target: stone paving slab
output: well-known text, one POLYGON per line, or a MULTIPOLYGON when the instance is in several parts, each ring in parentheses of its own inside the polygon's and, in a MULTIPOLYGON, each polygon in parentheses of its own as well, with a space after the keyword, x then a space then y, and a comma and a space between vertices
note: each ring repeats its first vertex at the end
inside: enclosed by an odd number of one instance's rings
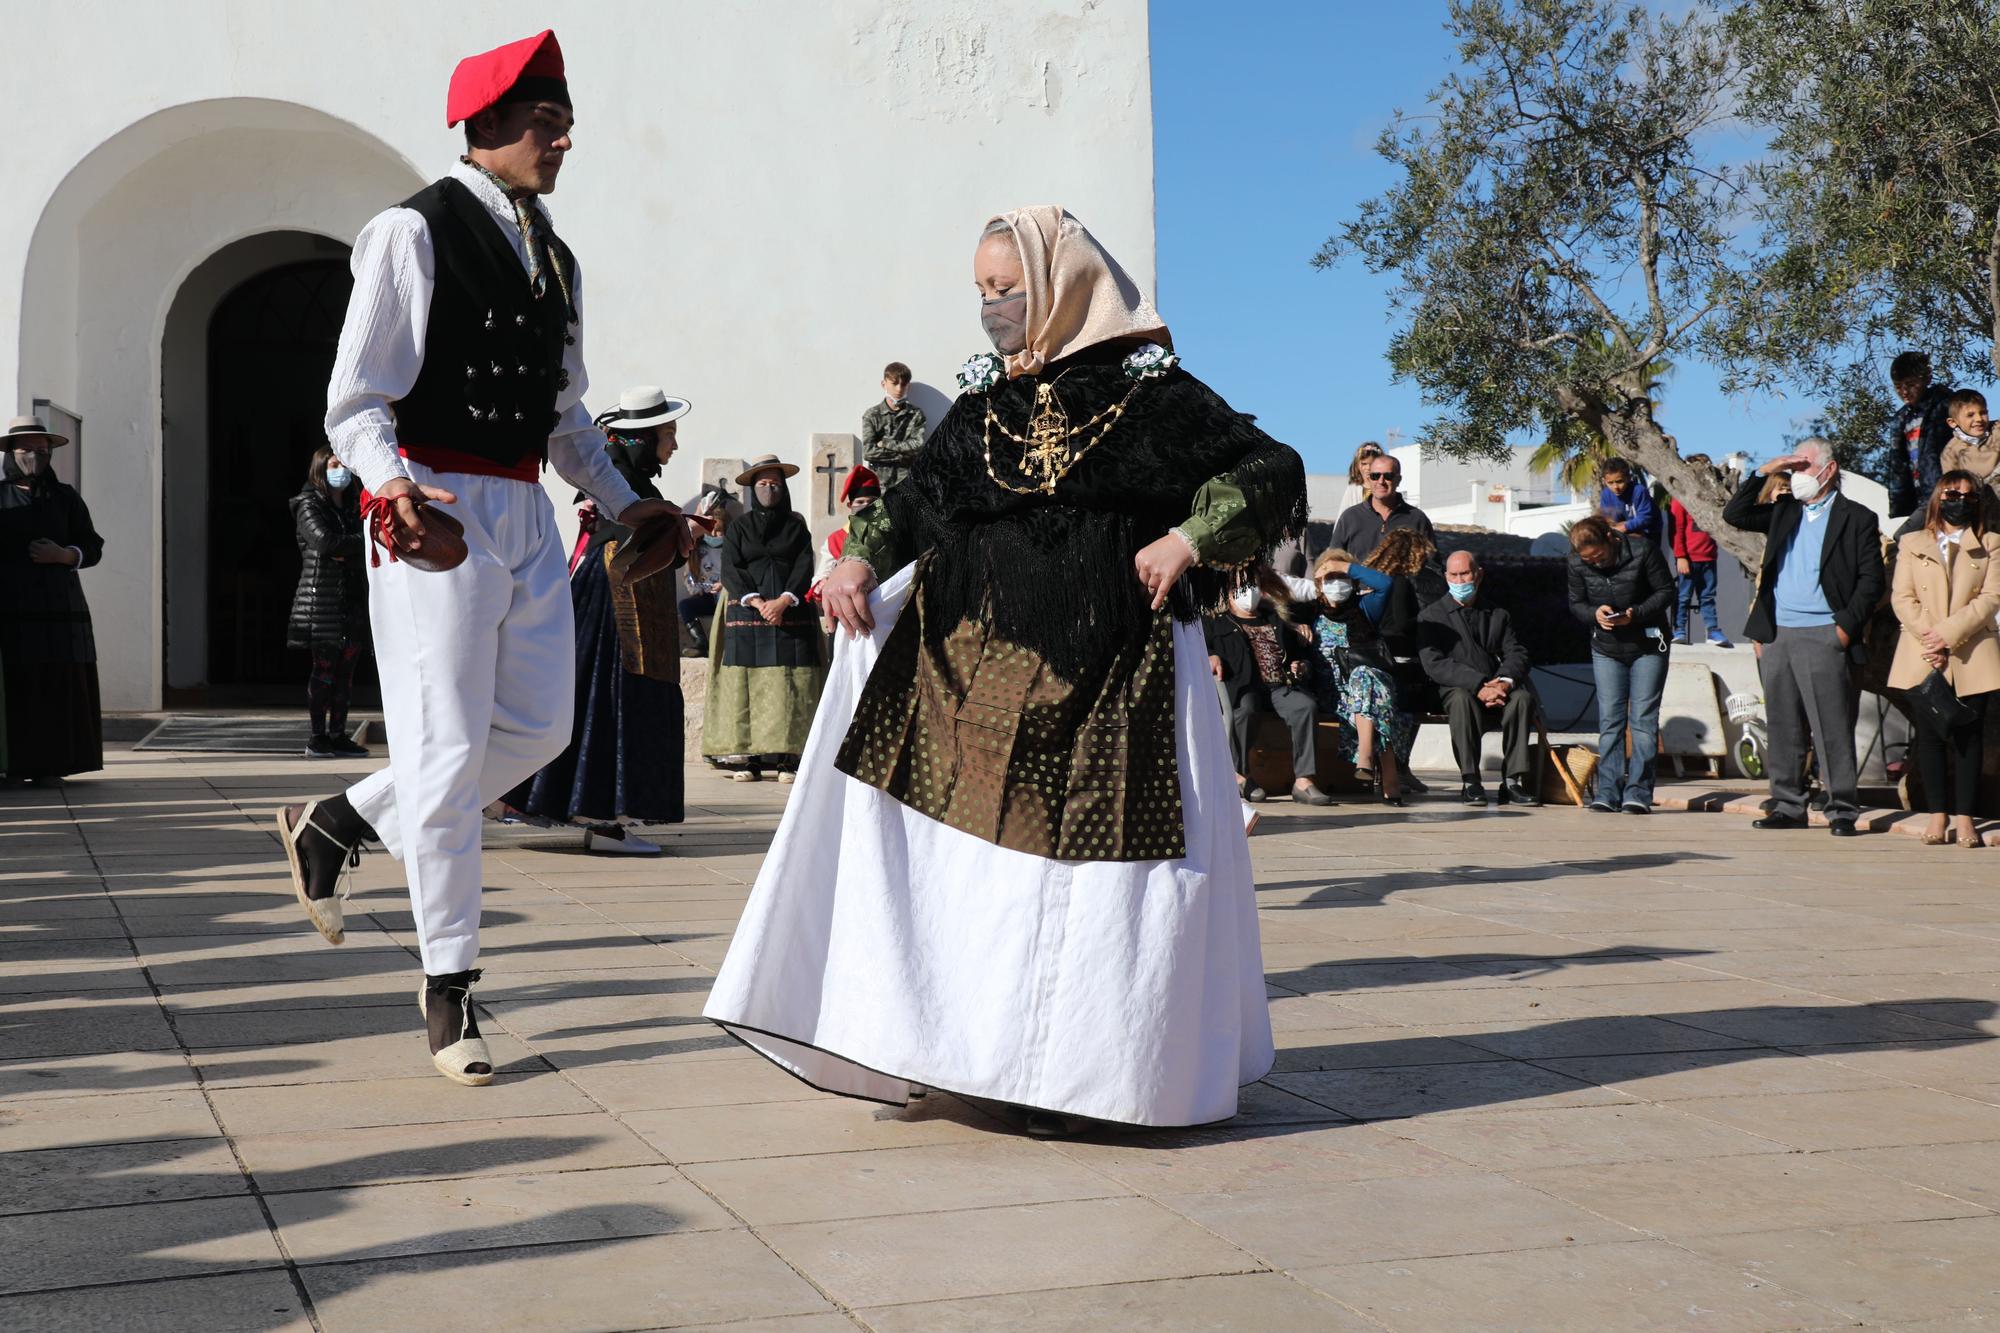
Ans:
POLYGON ((1654 818, 1607 821, 1570 809, 1270 805, 1252 847, 1279 1064, 1224 1126, 1038 1142, 987 1109, 939 1094, 902 1111, 834 1098, 798 1083, 701 1019, 700 1007, 788 794, 689 769, 690 820, 658 833, 669 854, 643 861, 592 858, 563 830, 489 829, 482 1021, 504 1072, 492 1088, 463 1090, 430 1072, 413 1003, 417 969, 407 892, 386 856, 364 858, 343 948, 327 948, 297 917, 267 817, 277 804, 366 771, 284 758, 111 753, 107 772, 51 792, 0 791, 0 1328, 333 1329, 439 1327, 566 1329, 727 1328, 739 1333, 1019 1329, 1765 1329, 1973 1327, 2000 1315, 2000 903, 1991 866, 1894 837, 1766 835, 1670 786, 1654 818))

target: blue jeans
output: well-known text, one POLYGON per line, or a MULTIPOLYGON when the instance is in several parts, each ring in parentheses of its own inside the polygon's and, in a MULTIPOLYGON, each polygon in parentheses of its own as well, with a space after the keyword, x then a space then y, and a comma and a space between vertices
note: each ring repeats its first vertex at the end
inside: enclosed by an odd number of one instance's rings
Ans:
POLYGON ((1599 761, 1597 772, 1597 798, 1616 806, 1631 802, 1651 807, 1658 745, 1659 713, 1667 670, 1668 654, 1648 651, 1629 663, 1593 651, 1593 664, 1600 720, 1599 761), (1631 733, 1631 752, 1628 764, 1624 741, 1628 725, 1631 733))
POLYGON ((1677 609, 1675 633, 1677 637, 1689 637, 1693 611, 1698 601, 1702 617, 1710 634, 1719 633, 1719 620, 1716 603, 1716 563, 1712 561, 1689 561, 1690 574, 1677 576, 1677 609))

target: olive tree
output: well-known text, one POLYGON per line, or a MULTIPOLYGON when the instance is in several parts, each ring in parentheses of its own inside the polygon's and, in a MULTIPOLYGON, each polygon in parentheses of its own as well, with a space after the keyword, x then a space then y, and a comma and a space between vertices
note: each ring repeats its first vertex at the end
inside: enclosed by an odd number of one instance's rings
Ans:
POLYGON ((1743 173, 1713 160, 1713 133, 1732 117, 1742 76, 1717 16, 1703 9, 1674 18, 1623 0, 1450 0, 1448 22, 1463 63, 1432 90, 1426 115, 1397 115, 1377 147, 1401 172, 1397 184, 1362 205, 1314 257, 1321 268, 1354 257, 1392 277, 1398 324, 1388 354, 1395 375, 1415 382, 1441 413, 1423 428, 1423 444, 1458 456, 1497 455, 1523 433, 1566 449, 1580 434, 1594 436, 1659 477, 1724 547, 1754 565, 1762 542, 1719 521, 1728 490, 1716 472, 1682 461, 1647 392, 1664 363, 1704 349, 1721 308, 1749 298, 1735 239, 1742 215, 1743 173))
POLYGON ((1826 430, 1871 472, 1905 465, 1878 448, 1888 407, 1887 363, 1899 350, 1924 350, 1943 383, 1986 382, 2000 363, 2000 84, 2000 7, 1991 0, 1735 0, 1721 12, 1746 76, 1739 109, 1769 137, 1769 150, 1751 169, 1755 219, 1759 228, 1758 299, 1731 309, 1720 341, 1741 385, 1774 376, 1805 387, 1826 405, 1826 430))

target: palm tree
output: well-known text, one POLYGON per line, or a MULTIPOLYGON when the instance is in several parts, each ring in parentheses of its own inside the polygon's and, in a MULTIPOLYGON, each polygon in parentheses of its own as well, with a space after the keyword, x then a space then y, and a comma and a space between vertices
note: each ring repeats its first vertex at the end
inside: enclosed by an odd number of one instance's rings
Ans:
MULTIPOLYGON (((1547 437, 1531 454, 1530 465, 1534 471, 1551 473, 1557 482, 1575 494, 1589 493, 1602 463, 1613 455, 1609 443, 1599 434, 1559 412, 1550 412, 1547 418, 1554 423, 1547 437)), ((1665 357, 1658 357, 1637 373, 1635 392, 1647 398, 1656 407, 1662 401, 1664 382, 1674 371, 1674 364, 1665 357)))

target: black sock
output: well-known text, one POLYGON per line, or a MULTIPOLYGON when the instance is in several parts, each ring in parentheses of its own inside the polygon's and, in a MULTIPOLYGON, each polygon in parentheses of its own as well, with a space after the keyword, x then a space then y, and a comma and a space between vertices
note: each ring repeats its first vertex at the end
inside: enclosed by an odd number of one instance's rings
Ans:
POLYGON ((375 831, 354 809, 344 792, 321 800, 315 812, 315 821, 321 823, 321 827, 341 842, 350 845, 363 841, 379 841, 375 831))

